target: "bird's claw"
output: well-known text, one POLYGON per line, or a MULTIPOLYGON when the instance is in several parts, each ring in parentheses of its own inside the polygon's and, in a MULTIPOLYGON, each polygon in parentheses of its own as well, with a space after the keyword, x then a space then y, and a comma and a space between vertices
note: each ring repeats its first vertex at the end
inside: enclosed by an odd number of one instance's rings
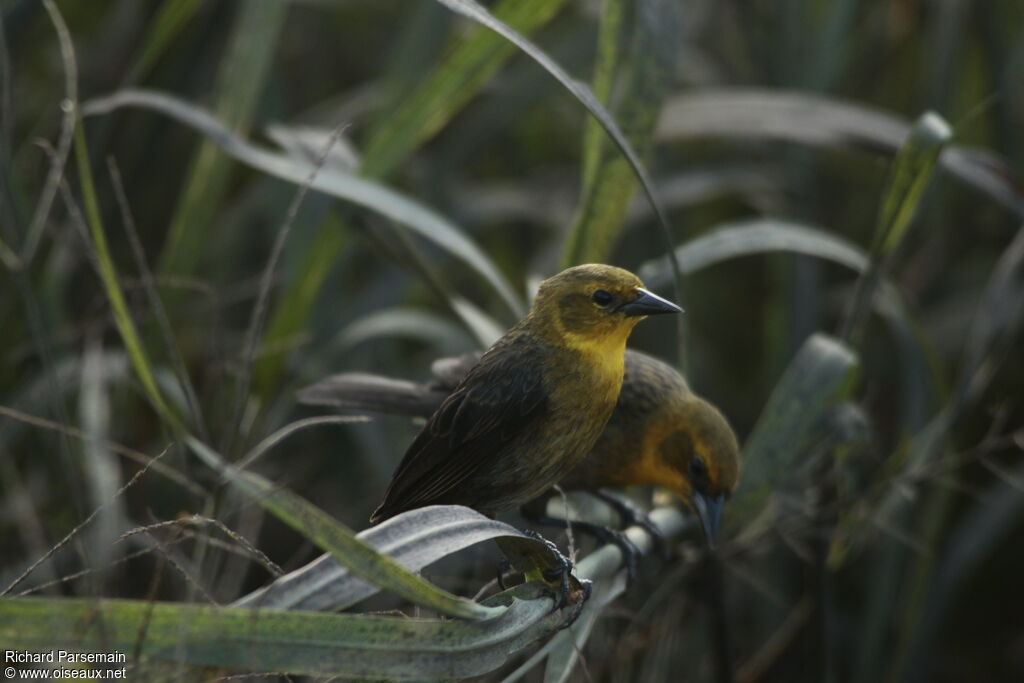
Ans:
MULTIPOLYGON (((541 570, 541 575, 545 581, 552 584, 557 583, 559 587, 558 595, 556 599, 556 609, 561 609, 568 604, 571 592, 571 584, 573 564, 572 560, 563 554, 554 543, 533 530, 523 530, 526 535, 545 544, 556 560, 557 566, 541 570)), ((588 599, 591 591, 590 581, 576 579, 584 593, 583 600, 588 599)))
POLYGON ((623 557, 623 565, 626 571, 627 585, 632 585, 638 573, 639 559, 642 554, 640 550, 632 540, 623 532, 596 524, 584 522, 574 522, 573 527, 589 534, 601 542, 614 545, 619 549, 623 557))
POLYGON ((622 527, 638 526, 645 530, 651 538, 653 551, 657 553, 662 559, 668 561, 671 557, 671 553, 666 536, 651 519, 648 513, 627 497, 604 490, 599 490, 592 493, 593 495, 607 504, 620 515, 622 527))

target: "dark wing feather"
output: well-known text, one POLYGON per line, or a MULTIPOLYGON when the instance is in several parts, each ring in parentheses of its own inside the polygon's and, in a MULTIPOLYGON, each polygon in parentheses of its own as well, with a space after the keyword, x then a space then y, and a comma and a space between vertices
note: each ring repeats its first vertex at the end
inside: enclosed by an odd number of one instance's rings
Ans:
POLYGON ((406 510, 431 504, 468 502, 474 492, 457 492, 458 486, 475 473, 498 465, 504 454, 504 447, 513 439, 535 425, 545 413, 547 398, 543 384, 539 344, 521 336, 516 343, 501 344, 488 352, 437 410, 410 446, 394 475, 383 502, 371 518, 375 522, 406 510))

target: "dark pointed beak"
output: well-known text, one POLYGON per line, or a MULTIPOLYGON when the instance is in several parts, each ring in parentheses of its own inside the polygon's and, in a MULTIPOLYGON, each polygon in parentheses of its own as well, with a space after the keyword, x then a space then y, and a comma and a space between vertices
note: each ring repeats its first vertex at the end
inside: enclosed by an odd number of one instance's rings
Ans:
POLYGON ((682 313, 683 309, 671 302, 643 288, 637 288, 638 295, 635 299, 620 306, 619 310, 627 316, 642 316, 672 313, 682 313))
POLYGON ((706 494, 696 493, 693 498, 694 507, 700 520, 709 548, 714 549, 717 544, 724 499, 724 495, 712 496, 706 494))

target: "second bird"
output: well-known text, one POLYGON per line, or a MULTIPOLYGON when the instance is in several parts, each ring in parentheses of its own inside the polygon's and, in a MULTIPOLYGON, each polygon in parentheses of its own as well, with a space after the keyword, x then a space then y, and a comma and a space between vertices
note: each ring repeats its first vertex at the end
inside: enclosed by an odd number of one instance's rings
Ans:
POLYGON ((682 312, 679 307, 645 290, 641 281, 629 271, 605 265, 592 264, 570 268, 542 282, 531 310, 526 317, 489 348, 428 421, 408 449, 371 521, 375 523, 407 510, 433 504, 462 504, 490 514, 510 509, 534 499, 572 470, 588 453, 604 429, 615 406, 622 384, 626 340, 637 322, 647 315, 682 312))

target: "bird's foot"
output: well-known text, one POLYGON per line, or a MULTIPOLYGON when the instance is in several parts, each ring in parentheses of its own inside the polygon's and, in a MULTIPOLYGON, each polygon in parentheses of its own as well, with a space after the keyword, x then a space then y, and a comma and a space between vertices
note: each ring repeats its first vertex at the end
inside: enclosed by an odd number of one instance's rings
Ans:
POLYGON ((540 575, 546 583, 558 585, 558 594, 556 598, 556 609, 561 609, 570 603, 570 596, 574 597, 571 603, 575 604, 580 598, 576 596, 581 589, 583 594, 581 599, 585 600, 589 598, 591 590, 591 582, 587 580, 579 580, 572 576, 573 561, 563 554, 554 543, 535 531, 527 529, 522 532, 531 538, 541 542, 546 546, 555 560, 556 566, 540 569, 540 575), (573 589, 573 582, 577 588, 573 589))
POLYGON ((567 520, 546 515, 533 513, 530 517, 533 522, 547 526, 568 528, 575 532, 588 534, 600 542, 614 544, 621 552, 623 556, 623 564, 627 573, 627 582, 631 585, 638 572, 639 559, 641 552, 625 533, 599 524, 578 520, 567 520))
POLYGON ((615 545, 620 551, 623 557, 623 565, 626 571, 627 585, 632 585, 638 573, 639 559, 642 554, 638 547, 624 532, 597 524, 583 521, 572 521, 572 529, 588 534, 602 543, 615 545))
POLYGON ((671 553, 666 537, 660 529, 654 523, 646 511, 626 496, 601 489, 591 492, 594 496, 603 501, 619 514, 623 527, 638 526, 644 529, 652 539, 652 550, 665 560, 670 559, 671 553))

